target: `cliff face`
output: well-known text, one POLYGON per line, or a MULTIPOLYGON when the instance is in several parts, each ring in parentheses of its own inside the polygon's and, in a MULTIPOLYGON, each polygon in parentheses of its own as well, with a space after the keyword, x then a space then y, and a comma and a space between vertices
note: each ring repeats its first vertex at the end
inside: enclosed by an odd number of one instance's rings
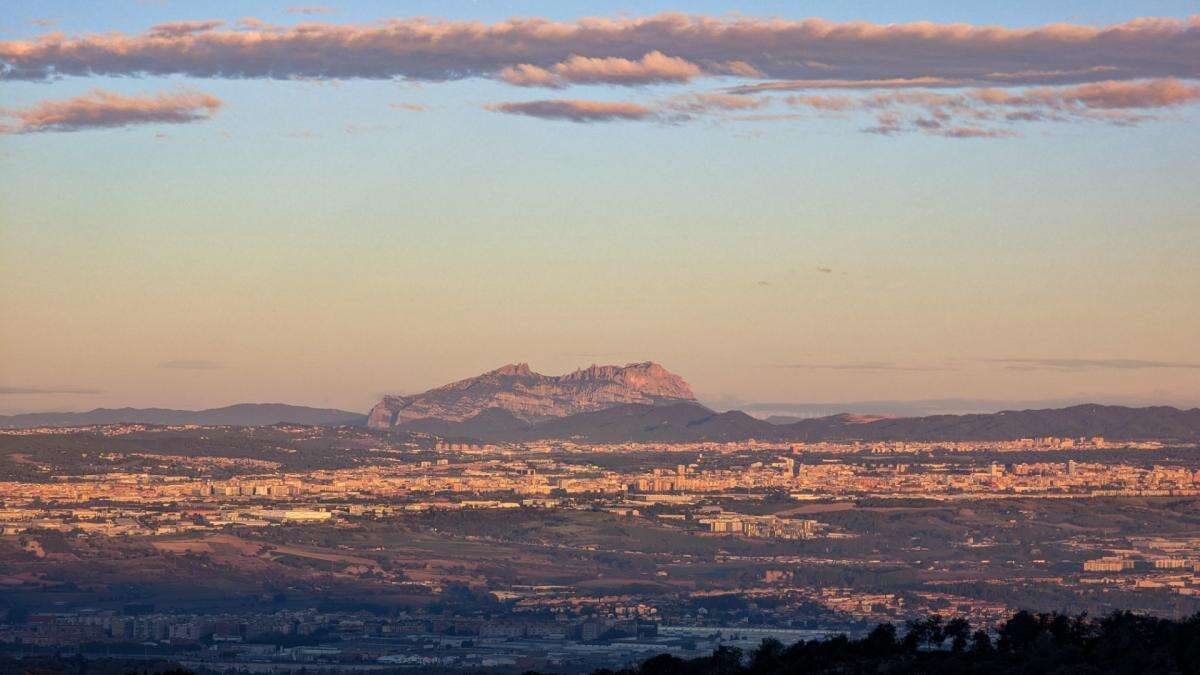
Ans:
POLYGON ((368 418, 368 427, 383 428, 402 426, 414 420, 430 418, 451 421, 462 421, 489 409, 499 409, 527 422, 567 416, 629 403, 654 404, 694 400, 694 395, 685 381, 656 363, 645 362, 620 366, 593 366, 560 376, 549 376, 533 372, 527 364, 511 364, 483 374, 411 396, 387 396, 373 408, 368 418))

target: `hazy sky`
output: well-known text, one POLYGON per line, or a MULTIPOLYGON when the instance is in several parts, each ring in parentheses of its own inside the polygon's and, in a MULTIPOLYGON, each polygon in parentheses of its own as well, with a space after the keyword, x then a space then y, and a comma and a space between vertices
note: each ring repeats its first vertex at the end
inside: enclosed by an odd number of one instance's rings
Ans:
POLYGON ((966 397, 1008 400, 1078 398, 1200 404, 1200 25, 1194 2, 453 2, 187 2, 7 0, 0 31, 0 412, 85 409, 113 405, 197 407, 266 400, 364 410, 384 392, 414 392, 518 360, 548 374, 596 363, 656 360, 687 378, 706 401, 816 402, 966 397))

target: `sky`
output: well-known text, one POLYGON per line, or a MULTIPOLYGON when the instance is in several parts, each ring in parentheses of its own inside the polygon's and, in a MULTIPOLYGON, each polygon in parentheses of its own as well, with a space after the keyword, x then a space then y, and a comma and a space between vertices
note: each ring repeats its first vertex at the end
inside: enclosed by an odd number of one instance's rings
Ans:
POLYGON ((1200 17, 1193 2, 355 2, 7 1, 0 22, 0 414, 120 406, 197 408, 267 401, 365 410, 384 393, 413 393, 516 361, 552 375, 595 363, 661 362, 713 406, 944 399, 1200 404, 1200 17))

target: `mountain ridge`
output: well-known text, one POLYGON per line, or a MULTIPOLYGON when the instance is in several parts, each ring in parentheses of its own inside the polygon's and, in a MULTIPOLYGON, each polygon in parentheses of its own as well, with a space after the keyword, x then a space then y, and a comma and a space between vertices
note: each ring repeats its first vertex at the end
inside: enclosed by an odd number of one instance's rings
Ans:
POLYGON ((363 424, 366 418, 365 414, 335 409, 300 406, 278 403, 243 403, 200 410, 184 410, 164 408, 98 408, 82 412, 64 412, 30 413, 0 416, 0 428, 66 427, 129 423, 164 425, 195 424, 205 426, 261 426, 283 423, 316 425, 363 424))
POLYGON ((528 424, 629 403, 654 404, 677 401, 695 401, 695 396, 686 381, 655 362, 646 361, 624 365, 594 365, 557 376, 546 375, 532 371, 527 363, 515 363, 410 396, 386 396, 369 412, 367 426, 380 429, 427 425, 420 420, 439 420, 443 422, 463 422, 489 409, 499 409, 528 424))
POLYGON ((523 425, 509 421, 506 425, 472 417, 460 423, 444 422, 436 430, 421 428, 437 435, 469 437, 492 442, 548 440, 570 440, 601 443, 644 442, 652 443, 721 442, 753 440, 779 442, 861 441, 866 442, 903 441, 1008 441, 1024 438, 1101 436, 1115 440, 1174 440, 1191 442, 1200 440, 1200 408, 1180 409, 1167 406, 1133 407, 1086 404, 1058 409, 1026 410, 964 415, 942 415, 908 418, 883 418, 845 414, 807 419, 788 424, 773 423, 738 411, 717 412, 695 402, 681 402, 669 405, 629 404, 523 425))
MULTIPOLYGON (((1081 437, 1102 436, 1115 440, 1161 440, 1200 441, 1200 408, 1181 409, 1169 406, 1135 407, 1089 404, 1060 408, 1013 410, 990 413, 877 418, 846 413, 784 424, 774 423, 737 411, 717 412, 692 400, 653 404, 623 404, 562 417, 528 421, 500 408, 488 408, 461 420, 423 418, 404 425, 401 430, 445 437, 469 438, 487 442, 515 442, 553 439, 608 443, 631 442, 718 442, 755 440, 785 442, 854 441, 1000 441, 1042 437, 1081 437)), ((62 427, 133 423, 164 425, 193 424, 204 426, 263 426, 282 423, 328 426, 365 424, 363 413, 282 404, 240 404, 196 411, 155 408, 99 408, 84 412, 19 414, 0 417, 0 428, 62 427)))

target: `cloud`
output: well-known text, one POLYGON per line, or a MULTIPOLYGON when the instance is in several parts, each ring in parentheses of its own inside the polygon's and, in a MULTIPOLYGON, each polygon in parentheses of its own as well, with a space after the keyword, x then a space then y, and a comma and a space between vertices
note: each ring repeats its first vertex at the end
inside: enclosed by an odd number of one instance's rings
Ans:
POLYGON ((500 72, 499 77, 506 82, 515 86, 532 87, 562 87, 564 83, 560 76, 548 69, 530 64, 519 64, 507 67, 500 72))
POLYGON ((1015 132, 1003 129, 992 129, 980 127, 962 126, 945 127, 934 121, 931 130, 935 135, 939 135, 950 138, 1002 138, 1014 136, 1015 132))
POLYGON ((1012 125, 1029 122, 1099 122, 1129 127, 1157 117, 1149 112, 1200 101, 1200 86, 1171 78, 1153 80, 1109 81, 1055 87, 997 88, 970 88, 950 93, 925 89, 877 91, 844 95, 794 94, 783 97, 783 103, 793 107, 804 107, 823 112, 871 112, 876 116, 875 124, 864 128, 866 132, 887 135, 909 132, 919 132, 953 138, 995 138, 1016 135, 1012 125))
POLYGON ((683 59, 668 56, 658 51, 653 51, 636 60, 617 57, 592 58, 575 55, 546 69, 529 63, 504 68, 499 75, 500 79, 517 86, 560 87, 570 84, 601 84, 639 85, 666 82, 685 83, 704 73, 699 66, 683 59))
POLYGON ((859 362, 857 363, 809 363, 787 364, 778 365, 777 367, 789 369, 826 370, 843 371, 874 372, 927 372, 953 370, 952 366, 912 365, 905 365, 888 362, 859 362))
POLYGON ((768 82, 732 87, 727 90, 731 93, 745 95, 771 91, 840 89, 855 90, 878 89, 937 88, 957 88, 971 83, 964 80, 939 77, 916 77, 910 78, 869 79, 856 80, 834 79, 806 79, 768 82))
MULTIPOLYGON (((1109 81, 1057 87, 994 88, 972 88, 949 92, 925 89, 888 90, 835 94, 796 93, 781 97, 783 105, 844 117, 857 113, 870 115, 874 121, 860 128, 863 132, 887 136, 913 132, 954 139, 1004 138, 1018 135, 1014 125, 1032 122, 1097 122, 1128 127, 1157 118, 1154 111, 1200 101, 1200 86, 1169 78, 1159 80, 1109 81)), ((712 116, 731 121, 773 121, 803 119, 804 115, 767 110, 778 101, 770 96, 729 93, 737 89, 720 92, 691 92, 644 103, 602 104, 627 111, 622 114, 596 114, 595 118, 619 118, 669 122, 680 122, 712 116)), ((557 118, 567 117, 559 102, 550 110, 546 101, 529 104, 502 104, 491 109, 557 118)))
POLYGON ((689 94, 673 96, 662 105, 672 110, 688 115, 717 113, 728 111, 742 111, 759 109, 770 103, 770 99, 766 97, 752 97, 721 93, 694 92, 689 94))
POLYGON ((574 122, 592 122, 622 120, 639 120, 653 117, 656 113, 654 109, 635 103, 616 103, 580 100, 557 99, 491 104, 484 107, 490 111, 522 115, 546 119, 566 120, 574 122))
POLYGON ((179 360, 172 360, 159 363, 157 367, 161 369, 182 370, 216 370, 223 369, 225 366, 219 363, 207 360, 196 360, 183 359, 179 360))
POLYGON ((860 99, 851 96, 803 95, 792 95, 783 98, 787 104, 793 106, 807 106, 821 111, 832 112, 845 112, 861 107, 860 99))
POLYGON ((866 90, 923 88, 930 89, 959 88, 993 83, 1005 86, 1011 86, 1035 83, 1058 84, 1111 78, 1121 74, 1120 69, 1106 66, 1098 66, 1069 70, 1033 70, 987 73, 981 76, 963 77, 927 76, 872 79, 798 79, 766 82, 736 86, 729 89, 730 92, 744 95, 774 91, 801 90, 866 90))
POLYGON ((26 109, 0 109, 0 115, 14 119, 17 124, 0 128, 6 133, 66 132, 100 128, 111 128, 154 123, 187 123, 209 119, 223 104, 220 99, 204 93, 188 91, 152 95, 132 96, 99 90, 94 90, 86 94, 61 101, 44 101, 26 109))
POLYGON ((324 6, 293 6, 287 8, 287 12, 292 14, 309 15, 315 15, 332 13, 334 11, 332 8, 324 6))
POLYGON ((1118 358, 1095 359, 1075 358, 991 358, 978 361, 1003 365, 1008 369, 1026 371, 1040 370, 1061 371, 1171 369, 1200 369, 1200 363, 1118 358))
MULTIPOLYGON (((647 17, 589 18, 563 22, 536 17, 486 23, 428 18, 389 19, 367 24, 304 23, 285 27, 246 17, 230 27, 220 20, 180 21, 155 25, 144 33, 56 34, 0 42, 0 80, 47 80, 65 76, 172 76, 337 81, 341 79, 404 79, 411 82, 487 77, 522 87, 563 88, 578 85, 640 86, 660 83, 683 84, 714 76, 763 80, 715 91, 686 93, 648 102, 598 103, 568 98, 486 106, 493 111, 572 121, 633 120, 680 122, 707 117, 729 122, 803 120, 813 112, 823 117, 852 118, 856 129, 882 135, 917 133, 953 139, 1014 137, 1022 124, 1070 122, 1133 126, 1161 118, 1158 111, 1200 101, 1200 14, 1185 19, 1143 18, 1106 26, 1059 24, 1021 28, 932 23, 884 24, 667 13, 647 17), (770 92, 792 92, 780 99, 770 97, 770 92)), ((329 10, 319 6, 293 6, 290 13, 317 14, 329 10)))
POLYGON ((429 110, 429 106, 425 104, 411 103, 390 103, 388 108, 413 112, 421 112, 429 110))
POLYGON ((261 31, 274 30, 279 30, 279 28, 266 23, 260 19, 253 17, 242 17, 236 21, 237 26, 244 29, 261 31))
POLYGON ((40 27, 50 27, 58 24, 60 20, 51 18, 37 18, 29 20, 29 24, 40 27))
POLYGON ((1175 78, 1138 81, 1108 81, 1057 88, 1038 87, 1015 93, 1001 89, 978 89, 968 94, 978 102, 995 105, 1022 106, 1041 106, 1059 110, 1088 109, 1139 109, 1172 107, 1200 100, 1200 85, 1186 84, 1175 78))
POLYGON ((768 99, 747 97, 721 93, 694 92, 647 103, 619 102, 615 103, 591 101, 558 99, 511 103, 490 104, 484 107, 493 111, 520 114, 549 119, 568 119, 575 122, 622 120, 645 120, 663 122, 684 122, 699 117, 760 108, 768 103, 768 99))
POLYGON ((153 26, 147 31, 146 35, 151 38, 173 39, 185 37, 193 34, 206 32, 225 25, 225 21, 219 20, 210 20, 206 21, 184 21, 164 23, 153 26))
POLYGON ((367 124, 349 123, 344 126, 344 131, 348 134, 356 135, 361 134, 368 134, 388 131, 397 128, 395 125, 385 124, 367 124))
MULTIPOLYGON (((767 122, 790 121, 808 119, 810 116, 802 114, 792 113, 763 113, 761 114, 752 114, 730 115, 723 118, 732 121, 767 122)), ((745 137, 762 137, 762 131, 744 132, 745 137)))
MULTIPOLYGON (((902 88, 948 83, 1015 85, 1072 84, 1096 81, 1196 76, 1200 53, 1200 19, 1147 18, 1101 27, 1059 24, 1022 28, 928 23, 884 24, 666 13, 642 18, 588 18, 568 23, 532 17, 489 23, 422 18, 388 20, 370 24, 304 24, 286 27, 241 23, 243 30, 218 30, 213 22, 166 23, 140 35, 115 32, 72 36, 55 34, 29 39, 0 41, 0 58, 6 79, 47 79, 64 75, 183 75, 198 77, 289 79, 293 77, 451 79, 478 76, 497 77, 504 69, 525 64, 554 73, 557 66, 581 59, 579 77, 612 77, 614 63, 640 64, 653 52, 714 74, 796 81, 817 80, 833 83, 897 83, 902 88)), ((645 83, 647 75, 634 72, 623 79, 630 84, 645 83)), ((681 70, 675 78, 691 77, 681 70)))

